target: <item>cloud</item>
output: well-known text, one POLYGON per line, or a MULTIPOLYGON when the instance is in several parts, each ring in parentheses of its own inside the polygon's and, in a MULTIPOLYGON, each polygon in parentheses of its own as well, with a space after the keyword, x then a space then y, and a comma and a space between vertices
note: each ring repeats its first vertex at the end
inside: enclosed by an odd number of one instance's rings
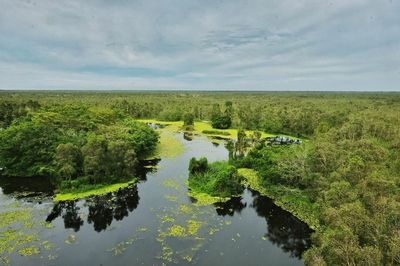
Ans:
POLYGON ((375 1, 371 0, 303 1, 276 1, 272 0, 236 1, 180 1, 176 0, 156 1, 100 1, 0 0, 0 88, 9 89, 198 89, 267 90, 400 90, 400 1, 394 0, 375 1))

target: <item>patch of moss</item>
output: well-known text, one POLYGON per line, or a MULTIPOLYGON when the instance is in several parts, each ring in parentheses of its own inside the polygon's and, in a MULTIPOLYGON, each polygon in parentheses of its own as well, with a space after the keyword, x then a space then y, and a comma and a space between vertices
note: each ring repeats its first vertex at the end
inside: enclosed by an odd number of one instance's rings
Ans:
POLYGON ((162 183, 165 187, 174 188, 175 190, 179 190, 180 186, 180 184, 176 181, 172 179, 165 179, 162 183))
POLYGON ((30 256, 39 254, 41 250, 49 250, 54 246, 48 241, 41 241, 37 232, 43 228, 42 224, 40 222, 36 222, 29 209, 20 209, 16 210, 8 211, 0 213, 0 264, 6 265, 11 263, 10 256, 15 252, 23 256, 30 256))
POLYGON ((164 197, 168 200, 173 202, 177 201, 177 196, 173 195, 164 195, 164 197))
POLYGON ((51 229, 55 227, 54 226, 52 223, 44 221, 42 221, 41 220, 40 225, 47 229, 51 229))
POLYGON ((9 211, 0 213, 0 228, 8 226, 14 223, 19 222, 25 223, 30 222, 31 218, 31 213, 26 210, 17 210, 13 211, 9 211))
POLYGON ((200 221, 194 220, 188 220, 187 225, 187 233, 190 235, 196 235, 201 227, 205 224, 204 223, 200 221))
POLYGON ((175 222, 175 218, 174 218, 171 216, 166 215, 166 216, 161 217, 161 223, 171 223, 175 222))
POLYGON ((119 242, 119 243, 110 249, 108 251, 112 252, 114 256, 117 256, 123 254, 127 249, 130 246, 135 242, 138 240, 143 239, 136 236, 132 236, 127 240, 119 242))
POLYGON ((195 199, 195 203, 193 203, 197 206, 204 206, 211 205, 218 202, 225 202, 229 200, 231 198, 227 197, 217 197, 211 196, 208 194, 199 192, 191 191, 187 193, 189 194, 188 195, 194 199, 195 199))
POLYGON ((179 212, 185 214, 189 214, 193 212, 193 209, 189 206, 185 204, 181 204, 179 207, 179 212))
POLYGON ((180 225, 174 224, 165 232, 165 236, 180 237, 186 237, 187 235, 185 227, 184 227, 180 225))
POLYGON ((18 251, 19 254, 23 256, 30 256, 40 254, 40 249, 38 247, 34 246, 27 246, 29 247, 25 247, 19 250, 18 251))
POLYGON ((182 259, 188 262, 191 262, 193 258, 193 257, 189 255, 186 255, 182 256, 182 259))

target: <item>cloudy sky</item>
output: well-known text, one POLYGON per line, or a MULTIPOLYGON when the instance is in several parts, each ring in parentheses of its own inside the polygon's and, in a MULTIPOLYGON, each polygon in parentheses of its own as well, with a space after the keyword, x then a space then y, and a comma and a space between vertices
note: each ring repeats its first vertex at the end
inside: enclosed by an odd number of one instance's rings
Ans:
POLYGON ((259 0, 244 1, 234 0, 175 0, 154 0, 134 1, 122 0, 86 1, 36 0, 0 0, 0 89, 125 89, 282 90, 400 90, 400 0, 306 0, 259 0))

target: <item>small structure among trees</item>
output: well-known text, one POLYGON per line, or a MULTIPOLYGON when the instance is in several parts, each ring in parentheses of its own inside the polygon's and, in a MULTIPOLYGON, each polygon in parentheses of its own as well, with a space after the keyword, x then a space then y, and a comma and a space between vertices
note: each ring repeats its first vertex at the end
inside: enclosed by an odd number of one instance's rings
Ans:
POLYGON ((281 136, 276 136, 274 137, 267 137, 266 139, 268 143, 268 144, 273 145, 280 145, 297 144, 301 144, 302 142, 301 140, 297 139, 293 139, 289 137, 281 136))

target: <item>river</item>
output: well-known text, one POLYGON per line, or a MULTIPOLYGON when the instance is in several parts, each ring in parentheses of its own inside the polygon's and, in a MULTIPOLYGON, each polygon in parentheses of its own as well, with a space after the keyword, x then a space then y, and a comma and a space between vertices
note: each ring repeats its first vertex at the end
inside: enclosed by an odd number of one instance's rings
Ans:
POLYGON ((185 265, 189 264, 204 265, 302 265, 301 255, 310 245, 310 237, 311 231, 308 226, 286 211, 275 205, 272 200, 247 188, 240 197, 236 197, 227 202, 206 206, 199 206, 194 199, 189 197, 187 188, 188 164, 191 157, 206 156, 209 162, 228 159, 228 153, 223 144, 212 143, 205 137, 186 138, 180 133, 174 134, 184 145, 184 153, 174 158, 162 158, 154 168, 145 168, 139 183, 110 194, 73 201, 56 203, 51 198, 52 187, 46 182, 29 179, 12 179, 8 178, 0 180, 0 212, 18 209, 22 209, 30 212, 31 226, 11 224, 7 228, 21 226, 26 234, 30 232, 38 237, 31 242, 38 247, 38 254, 30 256, 23 256, 18 253, 18 246, 12 254, 5 253, 11 265, 168 265, 172 264, 185 265))

